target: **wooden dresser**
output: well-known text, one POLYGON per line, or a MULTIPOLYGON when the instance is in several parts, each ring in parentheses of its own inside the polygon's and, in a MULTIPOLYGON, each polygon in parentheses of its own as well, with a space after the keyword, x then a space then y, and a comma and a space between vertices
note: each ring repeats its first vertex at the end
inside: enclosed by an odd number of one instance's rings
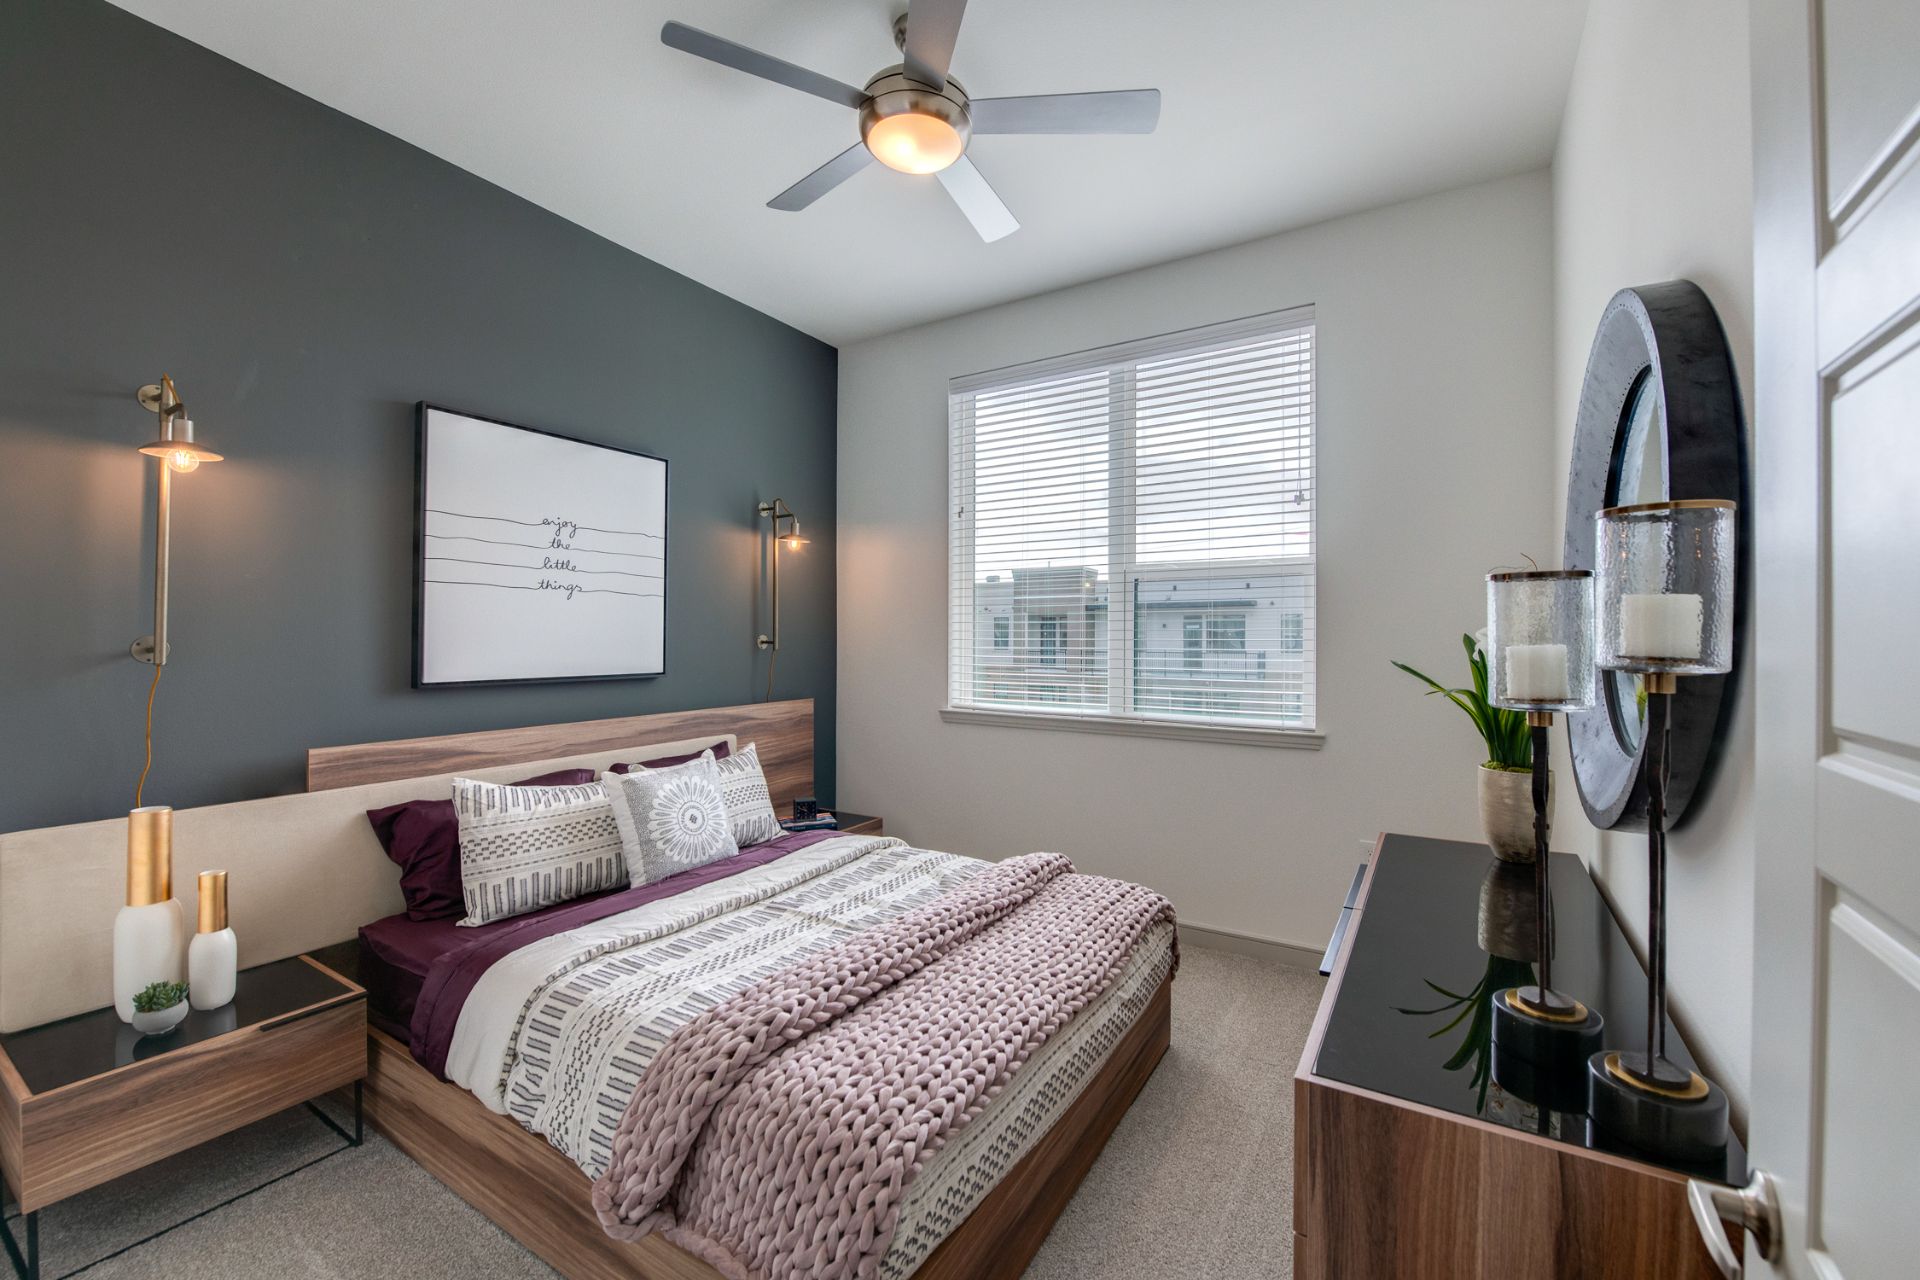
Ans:
MULTIPOLYGON (((1688 1176, 1743 1184, 1746 1156, 1737 1142, 1711 1167, 1663 1164, 1609 1142, 1584 1116, 1584 1079, 1574 1073, 1543 1080, 1491 1043, 1491 991, 1531 979, 1532 869, 1496 864, 1484 845, 1385 834, 1351 899, 1324 996, 1295 1077, 1295 1276, 1300 1280, 1362 1280, 1390 1277, 1562 1280, 1577 1277, 1719 1280, 1686 1206, 1688 1176)), ((1577 857, 1556 853, 1553 863, 1556 984, 1603 1013, 1607 1048, 1640 1048, 1645 1037, 1645 975, 1618 924, 1577 857)), ((1669 1057, 1693 1065, 1685 1045, 1669 1030, 1669 1057)))

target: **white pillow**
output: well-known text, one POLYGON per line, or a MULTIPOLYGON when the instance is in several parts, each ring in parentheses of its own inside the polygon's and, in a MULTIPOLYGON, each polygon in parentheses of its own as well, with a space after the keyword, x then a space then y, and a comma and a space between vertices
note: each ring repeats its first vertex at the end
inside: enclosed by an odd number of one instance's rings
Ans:
POLYGON ((710 749, 694 761, 658 769, 636 768, 625 774, 606 773, 601 777, 609 796, 630 883, 634 887, 654 883, 674 874, 732 856, 738 852, 722 797, 716 763, 710 749))
POLYGON ((757 744, 749 743, 745 748, 717 762, 721 793, 736 844, 742 848, 776 838, 784 831, 771 804, 769 790, 757 754, 757 744))
POLYGON ((606 790, 599 782, 559 786, 512 786, 457 777, 452 786, 458 825, 463 896, 467 912, 460 925, 473 926, 529 912, 554 903, 621 886, 626 876, 621 841, 606 790))

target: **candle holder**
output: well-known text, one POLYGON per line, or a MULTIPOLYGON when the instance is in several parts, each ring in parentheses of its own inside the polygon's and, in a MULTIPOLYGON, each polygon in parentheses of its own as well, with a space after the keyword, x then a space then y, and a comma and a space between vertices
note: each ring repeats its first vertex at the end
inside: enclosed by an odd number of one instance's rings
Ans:
POLYGON ((1555 711, 1585 710, 1594 704, 1593 622, 1594 598, 1593 574, 1585 570, 1535 570, 1493 573, 1487 579, 1488 636, 1491 700, 1497 707, 1525 711, 1532 740, 1534 833, 1535 923, 1538 982, 1504 989, 1493 994, 1493 1034, 1498 1056, 1523 1059, 1548 1076, 1583 1062, 1600 1047, 1605 1020, 1581 1001, 1555 988, 1552 975, 1554 932, 1550 858, 1550 733, 1555 711))
POLYGON ((1597 662, 1603 668, 1635 673, 1645 706, 1644 743, 1648 796, 1648 999, 1645 1049, 1596 1052, 1588 1063, 1589 1116, 1598 1131, 1640 1149, 1681 1159, 1709 1159, 1728 1141, 1728 1101, 1718 1085, 1666 1058, 1667 990, 1666 798, 1671 702, 1680 676, 1725 673, 1731 666, 1735 564, 1735 502, 1696 498, 1603 509, 1596 517, 1598 580, 1597 662))

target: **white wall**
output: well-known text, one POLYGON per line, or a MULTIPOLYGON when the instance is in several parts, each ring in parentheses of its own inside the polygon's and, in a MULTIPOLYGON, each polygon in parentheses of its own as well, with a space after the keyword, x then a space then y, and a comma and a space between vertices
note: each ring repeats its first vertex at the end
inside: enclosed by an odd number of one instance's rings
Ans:
MULTIPOLYGON (((1752 243, 1748 23, 1745 0, 1592 0, 1553 168, 1555 224, 1556 446, 1548 471, 1560 517, 1579 390, 1592 334, 1609 297, 1620 287, 1688 277, 1702 287, 1720 314, 1746 395, 1752 366, 1752 243)), ((1749 1079, 1753 880, 1753 716, 1750 678, 1740 689, 1717 778, 1669 843, 1671 998, 1684 1033, 1741 1112, 1749 1079)), ((1562 788, 1555 840, 1585 854, 1638 942, 1645 933, 1645 836, 1596 832, 1585 823, 1574 796, 1562 788)))
POLYGON ((1458 635, 1484 625, 1483 573, 1528 551, 1546 562, 1559 551, 1550 473, 1554 448, 1550 182, 1542 172, 1461 189, 878 338, 841 350, 838 481, 839 691, 838 799, 850 810, 884 814, 888 831, 924 845, 993 857, 1046 848, 1068 852, 1082 869, 1136 879, 1170 894, 1186 922, 1316 948, 1323 947, 1362 847, 1380 829, 1478 839, 1475 770, 1484 753, 1465 718, 1387 664, 1399 657, 1440 675, 1465 676, 1458 635), (1306 303, 1315 304, 1319 334, 1320 704, 1326 747, 1312 751, 952 724, 938 718, 947 691, 947 380, 955 375, 1306 303))

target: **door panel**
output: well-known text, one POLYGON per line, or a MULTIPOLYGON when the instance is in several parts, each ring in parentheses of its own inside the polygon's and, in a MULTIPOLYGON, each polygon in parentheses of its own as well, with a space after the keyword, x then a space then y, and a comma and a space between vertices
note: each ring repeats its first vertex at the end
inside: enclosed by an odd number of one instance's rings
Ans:
POLYGON ((1920 635, 1920 450, 1904 447, 1920 428, 1920 343, 1841 388, 1830 407, 1830 626, 1832 722, 1837 734, 1867 736, 1920 753, 1920 664, 1902 656, 1920 635))
POLYGON ((1889 141, 1901 134, 1920 100, 1914 69, 1920 65, 1920 6, 1909 0, 1827 0, 1820 6, 1825 95, 1824 130, 1827 158, 1826 184, 1830 205, 1839 215, 1847 194, 1868 180, 1889 141))
POLYGON ((1828 1068, 1822 1099, 1825 1121, 1817 1166, 1823 1172, 1816 1200, 1823 1260, 1844 1276, 1875 1277, 1911 1274, 1912 1244, 1907 1226, 1919 1187, 1910 1149, 1888 1135, 1920 1133, 1920 1093, 1911 1087, 1911 1064, 1920 1058, 1920 958, 1910 937, 1901 937, 1869 908, 1843 895, 1829 914, 1825 1000, 1830 1013, 1823 1049, 1828 1068))

